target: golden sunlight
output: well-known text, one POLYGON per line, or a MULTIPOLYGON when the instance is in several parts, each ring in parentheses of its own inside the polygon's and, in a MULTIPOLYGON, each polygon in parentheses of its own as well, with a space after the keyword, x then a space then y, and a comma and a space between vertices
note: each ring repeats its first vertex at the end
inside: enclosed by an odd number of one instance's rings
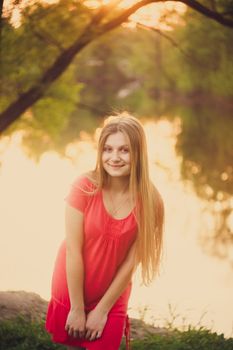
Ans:
MULTIPOLYGON (((148 4, 137 11, 132 15, 130 17, 128 22, 124 24, 124 26, 135 27, 139 24, 144 25, 150 27, 155 27, 161 30, 171 30, 174 25, 183 24, 182 17, 186 10, 187 6, 182 3, 171 1, 164 1, 166 2, 148 4)), ((3 13, 7 14, 11 13, 11 21, 15 27, 19 27, 20 23, 21 12, 24 7, 28 5, 32 5, 38 2, 50 4, 58 2, 60 0, 23 0, 16 6, 12 0, 6 0, 4 3, 3 13)), ((128 8, 139 1, 133 0, 86 0, 84 2, 86 6, 93 9, 97 8, 103 5, 107 5, 112 6, 119 9, 124 9, 128 8)))
POLYGON ((57 2, 60 0, 23 0, 18 3, 13 1, 14 0, 5 0, 3 4, 3 15, 8 16, 10 15, 12 25, 17 28, 18 27, 20 26, 21 22, 21 10, 27 6, 32 6, 37 3, 43 3, 52 4, 57 2))
MULTIPOLYGON (((164 30, 171 30, 173 25, 183 24, 181 17, 185 12, 187 7, 185 4, 177 2, 171 1, 167 1, 165 2, 148 4, 137 11, 131 16, 126 26, 132 27, 136 27, 137 23, 151 27, 155 27, 164 30)), ((123 0, 119 1, 107 0, 88 0, 84 3, 91 8, 96 8, 101 5, 105 5, 116 4, 115 6, 119 8, 124 9, 128 8, 139 1, 133 0, 123 0)))
MULTIPOLYGON (((180 170, 181 158, 177 156, 175 147, 178 133, 180 132, 180 119, 176 118, 172 123, 164 117, 160 121, 144 120, 143 123, 147 137, 151 175, 152 179, 164 198, 166 215, 164 246, 164 256, 161 274, 149 288, 142 287, 136 277, 129 309, 131 317, 144 317, 145 321, 163 325, 161 320, 170 319, 168 303, 193 324, 197 324, 206 310, 202 324, 230 336, 232 315, 231 311, 233 282, 230 277, 232 272, 223 261, 219 261, 204 254, 197 240, 197 235, 201 227, 202 203, 191 187, 182 181, 180 170)), ((50 283, 54 262, 59 245, 64 238, 64 199, 74 178, 78 175, 95 166, 96 150, 95 140, 98 136, 98 128, 95 135, 90 135, 84 132, 80 133, 80 141, 68 144, 66 148, 66 155, 69 159, 62 158, 55 152, 46 152, 37 164, 26 156, 22 148, 22 133, 15 133, 12 138, 6 137, 0 141, 0 158, 1 162, 0 175, 0 210, 1 214, 0 232, 4 233, 0 237, 0 290, 23 290, 37 292, 44 298, 48 299, 50 295, 50 283)), ((184 320, 178 317, 176 325, 180 325, 184 320)))

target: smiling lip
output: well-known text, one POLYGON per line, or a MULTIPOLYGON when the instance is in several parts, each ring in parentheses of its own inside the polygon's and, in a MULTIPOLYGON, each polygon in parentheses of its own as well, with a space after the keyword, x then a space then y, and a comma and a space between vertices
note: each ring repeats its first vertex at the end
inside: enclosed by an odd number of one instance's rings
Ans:
POLYGON ((122 165, 114 165, 108 164, 110 167, 115 168, 120 168, 124 166, 122 165))

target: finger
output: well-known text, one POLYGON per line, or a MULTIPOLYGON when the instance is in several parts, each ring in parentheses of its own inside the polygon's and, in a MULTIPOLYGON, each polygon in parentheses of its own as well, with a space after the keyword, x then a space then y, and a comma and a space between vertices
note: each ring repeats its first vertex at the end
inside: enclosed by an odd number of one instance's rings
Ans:
POLYGON ((73 337, 76 338, 80 337, 79 336, 79 332, 75 330, 73 333, 73 337))
POLYGON ((91 330, 87 330, 85 336, 86 339, 89 339, 91 335, 91 330))
POLYGON ((85 336, 85 331, 79 331, 79 336, 80 338, 84 338, 85 336))
POLYGON ((98 339, 101 337, 102 333, 103 332, 98 332, 96 336, 97 340, 98 339))
POLYGON ((68 331, 68 335, 72 337, 74 332, 73 328, 71 327, 69 327, 68 331))
POLYGON ((95 331, 91 333, 90 340, 91 341, 95 340, 97 337, 97 331, 96 333, 95 331))
POLYGON ((70 325, 67 323, 65 326, 65 330, 69 333, 70 329, 70 325))

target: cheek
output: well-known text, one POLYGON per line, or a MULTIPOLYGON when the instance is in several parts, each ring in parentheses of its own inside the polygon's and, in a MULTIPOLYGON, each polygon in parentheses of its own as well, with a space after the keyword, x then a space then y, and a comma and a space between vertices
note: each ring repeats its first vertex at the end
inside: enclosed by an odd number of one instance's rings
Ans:
POLYGON ((126 164, 130 165, 130 155, 126 154, 121 157, 121 158, 124 162, 126 164))
POLYGON ((128 154, 124 156, 124 159, 126 163, 130 164, 131 160, 130 158, 130 154, 128 154))
POLYGON ((108 158, 108 154, 104 153, 102 155, 102 163, 106 162, 107 159, 108 161, 109 156, 108 158))

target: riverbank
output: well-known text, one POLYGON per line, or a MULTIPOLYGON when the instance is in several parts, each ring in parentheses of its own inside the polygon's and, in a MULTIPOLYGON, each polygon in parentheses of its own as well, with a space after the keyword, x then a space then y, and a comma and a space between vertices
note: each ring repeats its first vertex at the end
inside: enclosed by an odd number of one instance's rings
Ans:
MULTIPOLYGON (((21 291, 11 292, 0 292, 0 350, 65 350, 65 347, 51 342, 49 334, 44 330, 44 319, 47 307, 47 301, 43 300, 38 294, 21 291)), ((181 331, 174 329, 166 329, 158 328, 148 325, 141 320, 131 319, 131 349, 134 350, 224 350, 232 350, 233 346, 233 338, 225 339, 223 334, 219 335, 204 328, 194 329, 190 326, 187 331, 181 331)), ((120 350, 125 350, 125 339, 123 339, 120 350)))

